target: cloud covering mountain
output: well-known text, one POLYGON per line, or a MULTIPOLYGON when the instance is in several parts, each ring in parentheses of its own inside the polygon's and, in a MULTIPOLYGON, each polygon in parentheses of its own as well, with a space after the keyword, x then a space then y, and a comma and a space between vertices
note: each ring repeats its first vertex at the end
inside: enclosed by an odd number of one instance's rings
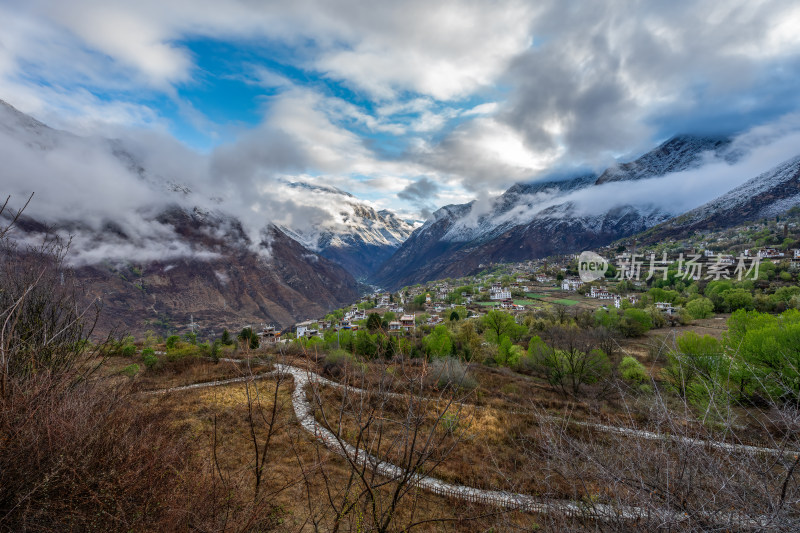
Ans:
POLYGON ((202 152, 214 162, 213 178, 236 184, 224 192, 231 197, 269 186, 277 175, 291 182, 311 177, 368 199, 378 210, 389 208, 417 218, 446 203, 463 202, 501 192, 514 183, 546 178, 551 172, 587 168, 599 172, 618 159, 630 159, 679 132, 732 135, 797 112, 800 107, 797 85, 800 78, 800 8, 790 0, 716 2, 709 0, 660 4, 605 0, 583 3, 504 1, 487 3, 450 0, 433 4, 417 0, 367 4, 355 1, 225 2, 175 0, 130 2, 33 0, 27 3, 0 1, 0 98, 52 125, 86 136, 117 138, 168 146, 171 138, 202 152), (409 193, 428 184, 431 193, 424 203, 409 193), (142 128, 161 140, 142 140, 142 128))

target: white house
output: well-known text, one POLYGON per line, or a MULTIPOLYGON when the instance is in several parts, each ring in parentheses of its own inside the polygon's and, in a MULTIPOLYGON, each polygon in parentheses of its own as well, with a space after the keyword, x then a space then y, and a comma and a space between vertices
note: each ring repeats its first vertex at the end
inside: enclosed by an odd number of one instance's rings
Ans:
POLYGON ((501 288, 495 292, 494 287, 490 295, 490 300, 503 300, 511 298, 511 293, 509 289, 505 288, 501 288))
POLYGON ((667 302, 655 302, 655 307, 659 310, 668 315, 675 315, 676 309, 671 303, 667 302))
POLYGON ((604 288, 599 287, 595 286, 592 286, 590 292, 590 297, 603 300, 610 300, 614 298, 614 295, 604 288))

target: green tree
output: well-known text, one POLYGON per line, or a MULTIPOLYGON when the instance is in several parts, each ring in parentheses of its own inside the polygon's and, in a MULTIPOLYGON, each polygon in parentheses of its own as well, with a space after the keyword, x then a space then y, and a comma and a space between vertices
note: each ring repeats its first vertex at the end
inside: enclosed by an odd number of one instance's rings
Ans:
POLYGON ((556 349, 543 342, 536 342, 532 340, 531 365, 533 369, 545 377, 550 385, 565 396, 572 394, 578 396, 582 385, 594 383, 607 376, 610 370, 610 364, 605 352, 597 348, 584 351, 574 346, 566 349, 556 349))
POLYGON ((753 295, 747 290, 739 288, 728 290, 722 293, 722 296, 727 310, 732 312, 739 309, 752 310, 754 307, 753 295))
POLYGON ((428 354, 433 357, 444 357, 450 355, 453 350, 453 345, 450 333, 446 326, 440 325, 435 327, 431 333, 423 339, 423 343, 428 354))
POLYGON ((524 354, 524 350, 520 346, 514 345, 507 335, 503 335, 498 348, 498 354, 496 358, 496 361, 499 365, 511 367, 517 367, 521 358, 524 354))
POLYGON ((707 318, 713 315, 714 307, 714 303, 708 298, 700 297, 690 301, 686 304, 686 308, 690 316, 694 319, 702 319, 707 318))
POLYGON ((482 320, 482 323, 487 333, 487 340, 499 345, 503 335, 507 335, 512 340, 520 337, 525 331, 524 326, 517 325, 513 316, 504 312, 496 310, 490 310, 482 320))
POLYGON ((635 308, 630 308, 625 310, 618 326, 621 333, 626 336, 631 337, 641 336, 653 327, 653 322, 650 314, 643 310, 635 308))
POLYGON ((356 332, 353 344, 354 350, 356 354, 364 357, 371 358, 377 354, 378 348, 377 335, 372 335, 362 329, 356 332))
POLYGON ((243 344, 250 349, 255 349, 259 347, 259 338, 257 334, 249 327, 243 328, 238 337, 243 344))
POLYGON ((717 339, 708 335, 700 335, 691 331, 676 339, 676 349, 669 352, 667 356, 667 364, 663 373, 666 380, 680 395, 698 405, 715 389, 721 369, 726 368, 728 360, 723 354, 722 346, 717 339))
POLYGON ((382 326, 382 321, 381 316, 377 313, 370 313, 367 318, 366 327, 370 330, 368 331, 374 332, 380 330, 382 326))
POLYGON ((234 342, 228 330, 224 329, 221 336, 221 343, 224 345, 230 345, 234 342))

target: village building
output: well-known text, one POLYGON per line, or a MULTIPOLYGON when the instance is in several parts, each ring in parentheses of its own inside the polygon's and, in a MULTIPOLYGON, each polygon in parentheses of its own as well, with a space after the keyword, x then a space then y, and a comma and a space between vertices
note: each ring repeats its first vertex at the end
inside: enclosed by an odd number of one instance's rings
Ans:
POLYGON ((400 319, 400 329, 405 332, 411 332, 415 330, 415 315, 403 315, 400 319))
POLYGON ((610 300, 614 298, 614 295, 604 288, 595 286, 592 286, 590 290, 589 297, 604 300, 610 300))
POLYGON ((561 286, 562 290, 571 291, 576 291, 583 285, 583 281, 577 278, 565 278, 562 282, 561 286))

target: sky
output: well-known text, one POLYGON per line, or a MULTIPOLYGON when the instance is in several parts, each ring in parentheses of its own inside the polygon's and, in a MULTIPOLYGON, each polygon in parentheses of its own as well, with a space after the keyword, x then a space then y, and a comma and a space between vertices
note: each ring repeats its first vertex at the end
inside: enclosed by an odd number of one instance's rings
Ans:
POLYGON ((410 219, 425 220, 439 206, 497 195, 512 184, 585 169, 601 170, 617 159, 630 159, 677 133, 738 134, 789 122, 800 110, 800 4, 796 1, 712 0, 658 2, 601 0, 580 2, 495 0, 489 1, 365 1, 141 0, 0 0, 0 99, 50 125, 84 136, 127 139, 156 153, 164 169, 188 180, 196 164, 206 189, 268 191, 274 180, 301 180, 339 188, 410 219))

